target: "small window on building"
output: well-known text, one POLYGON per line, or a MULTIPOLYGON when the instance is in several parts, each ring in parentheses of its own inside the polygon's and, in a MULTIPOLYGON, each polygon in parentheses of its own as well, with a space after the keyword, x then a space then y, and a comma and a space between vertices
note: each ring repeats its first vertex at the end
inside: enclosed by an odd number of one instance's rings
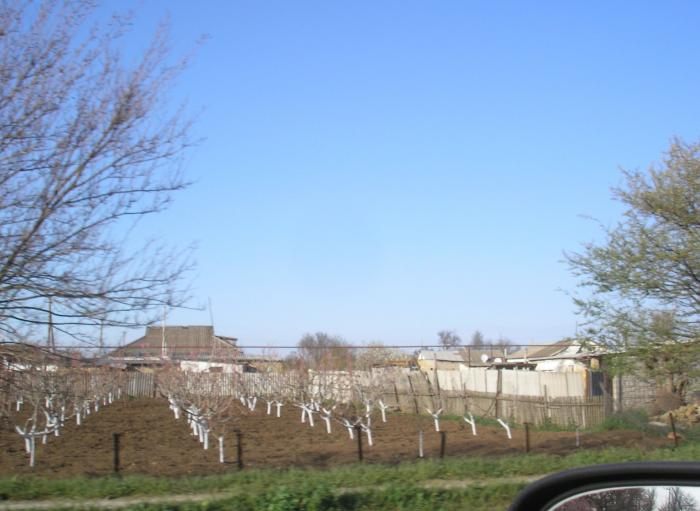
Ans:
POLYGON ((221 366, 213 366, 215 367, 210 367, 209 370, 210 373, 222 373, 223 371, 223 367, 221 366))

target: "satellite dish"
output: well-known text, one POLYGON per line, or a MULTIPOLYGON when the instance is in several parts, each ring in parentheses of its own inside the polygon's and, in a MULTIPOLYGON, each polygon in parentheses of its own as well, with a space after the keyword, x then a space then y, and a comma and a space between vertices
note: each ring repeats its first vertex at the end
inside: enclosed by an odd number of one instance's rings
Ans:
POLYGON ((487 354, 482 354, 480 358, 483 364, 487 362, 489 358, 487 354))

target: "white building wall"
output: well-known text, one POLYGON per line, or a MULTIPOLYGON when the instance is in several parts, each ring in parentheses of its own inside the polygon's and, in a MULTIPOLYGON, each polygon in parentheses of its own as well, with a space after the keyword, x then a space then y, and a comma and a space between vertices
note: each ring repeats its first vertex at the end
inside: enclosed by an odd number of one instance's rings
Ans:
POLYGON ((574 359, 552 359, 548 360, 537 361, 536 371, 551 372, 581 372, 587 369, 586 365, 574 359))
POLYGON ((238 364, 202 361, 180 361, 180 369, 184 371, 201 372, 211 372, 211 368, 222 368, 221 372, 228 374, 237 373, 242 373, 242 366, 238 364))
POLYGON ((515 395, 541 397, 547 396, 551 398, 562 397, 586 397, 585 372, 552 372, 513 370, 499 370, 473 367, 469 368, 465 367, 458 371, 439 370, 435 372, 441 389, 448 391, 461 391, 487 393, 497 393, 498 387, 499 371, 501 380, 501 393, 507 395, 515 395))

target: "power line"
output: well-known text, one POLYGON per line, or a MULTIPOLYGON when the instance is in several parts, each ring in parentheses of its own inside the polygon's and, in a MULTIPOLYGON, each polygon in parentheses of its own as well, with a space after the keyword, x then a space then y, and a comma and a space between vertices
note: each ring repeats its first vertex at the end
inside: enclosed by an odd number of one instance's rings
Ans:
MULTIPOLYGON (((437 348, 444 348, 444 346, 437 344, 425 344, 417 345, 414 344, 410 345, 353 345, 331 346, 309 346, 287 345, 283 346, 275 345, 231 345, 230 348, 247 349, 312 349, 398 349, 437 348)), ((482 345, 461 345, 447 349, 452 351, 462 349, 487 350, 509 348, 551 347, 553 344, 514 344, 505 346, 497 344, 486 344, 482 345)), ((99 349, 100 346, 88 345, 57 345, 57 348, 66 349, 99 349)), ((173 350, 182 349, 198 349, 206 351, 210 348, 203 348, 202 345, 179 345, 168 348, 173 350)), ((122 345, 104 345, 103 349, 114 349, 125 348, 128 346, 122 345)), ((157 349, 153 346, 141 346, 139 347, 132 347, 132 349, 157 349)))

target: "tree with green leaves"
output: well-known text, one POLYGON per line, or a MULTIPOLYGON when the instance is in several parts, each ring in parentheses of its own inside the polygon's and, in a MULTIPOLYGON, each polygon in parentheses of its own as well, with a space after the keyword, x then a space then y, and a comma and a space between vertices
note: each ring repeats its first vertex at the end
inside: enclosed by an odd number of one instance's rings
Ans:
POLYGON ((582 252, 566 254, 569 266, 588 293, 575 296, 575 302, 587 320, 586 337, 618 356, 614 359, 618 370, 642 370, 646 375, 663 378, 669 390, 682 398, 689 378, 700 374, 700 143, 687 143, 675 138, 660 164, 653 165, 648 171, 624 172, 625 184, 613 190, 614 197, 625 206, 622 221, 605 230, 602 242, 584 244, 582 252))

